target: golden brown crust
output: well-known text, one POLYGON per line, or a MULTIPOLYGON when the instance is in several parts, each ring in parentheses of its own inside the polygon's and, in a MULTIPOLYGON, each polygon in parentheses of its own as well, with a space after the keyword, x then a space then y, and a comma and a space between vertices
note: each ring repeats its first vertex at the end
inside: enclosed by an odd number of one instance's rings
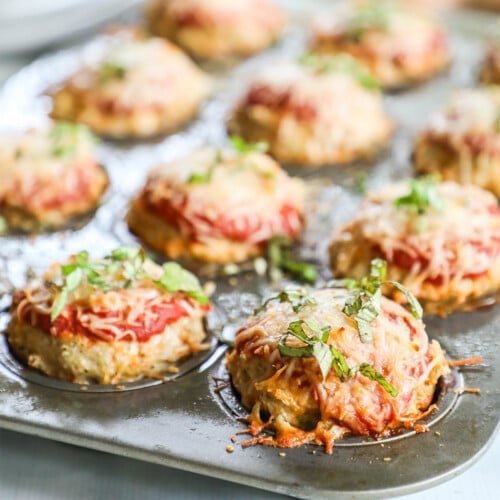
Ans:
POLYGON ((167 327, 164 333, 153 336, 146 342, 120 340, 111 342, 91 338, 81 334, 69 334, 62 336, 55 336, 42 330, 19 321, 14 317, 8 327, 7 336, 10 347, 15 355, 23 362, 51 377, 75 383, 88 384, 88 383, 113 384, 135 380, 164 373, 177 361, 185 356, 207 348, 203 342, 205 335, 202 319, 198 318, 182 318, 167 327))

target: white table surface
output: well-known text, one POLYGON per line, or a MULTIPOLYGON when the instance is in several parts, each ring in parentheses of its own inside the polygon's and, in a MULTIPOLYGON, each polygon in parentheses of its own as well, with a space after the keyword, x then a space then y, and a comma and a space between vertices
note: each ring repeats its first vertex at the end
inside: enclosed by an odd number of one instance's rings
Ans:
MULTIPOLYGON (((105 499, 158 499, 162 498, 189 499, 259 499, 284 498, 279 495, 232 483, 191 473, 51 441, 0 429, 0 499, 62 500, 105 499)), ((476 499, 487 500, 500 498, 500 437, 498 432, 495 440, 486 452, 475 464, 458 476, 433 488, 403 497, 408 500, 476 499)), ((10 75, 29 62, 32 57, 26 56, 0 58, 0 84, 10 75)))

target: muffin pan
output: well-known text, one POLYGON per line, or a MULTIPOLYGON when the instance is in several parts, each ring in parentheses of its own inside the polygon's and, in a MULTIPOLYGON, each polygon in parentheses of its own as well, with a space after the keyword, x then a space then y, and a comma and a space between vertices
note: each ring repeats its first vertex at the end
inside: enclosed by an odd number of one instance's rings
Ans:
MULTIPOLYGON (((498 426, 500 356, 498 330, 500 312, 495 306, 442 318, 426 317, 428 336, 439 341, 451 359, 484 356, 484 363, 455 370, 437 394, 438 410, 423 421, 430 431, 418 434, 407 430, 383 440, 347 437, 336 444, 332 455, 326 455, 321 447, 311 445, 285 450, 263 447, 241 448, 245 426, 239 420, 245 413, 229 383, 223 355, 227 347, 217 341, 220 336, 231 338, 240 321, 277 287, 262 275, 260 265, 248 262, 228 276, 221 267, 187 264, 204 281, 214 281, 216 288, 213 297, 215 309, 208 321, 211 349, 179 364, 179 372, 165 380, 144 381, 122 386, 83 386, 54 381, 25 367, 12 357, 3 338, 0 343, 0 426, 14 430, 301 497, 334 496, 339 497, 400 495, 428 487, 453 477, 475 461, 491 443, 498 426), (480 394, 467 392, 472 388, 480 388, 480 394)), ((28 274, 41 272, 51 264, 85 248, 102 255, 121 243, 139 243, 128 231, 123 219, 129 199, 145 180, 148 170, 159 161, 179 157, 196 147, 207 144, 226 145, 225 122, 228 111, 243 89, 245 78, 261 65, 272 64, 273 59, 300 54, 304 50, 306 14, 327 2, 289 2, 296 23, 275 47, 238 65, 209 67, 216 80, 216 91, 202 109, 200 115, 183 130, 165 138, 145 143, 101 142, 98 154, 112 181, 106 199, 88 224, 61 233, 44 234, 31 238, 15 235, 0 236, 0 329, 6 328, 11 289, 24 283, 28 274)), ((386 96, 384 106, 398 125, 391 147, 374 160, 346 166, 316 169, 292 166, 286 170, 305 179, 309 187, 307 228, 300 245, 293 249, 297 256, 317 265, 321 283, 329 278, 327 247, 332 228, 351 217, 361 198, 357 188, 366 181, 369 189, 412 175, 410 155, 414 135, 453 88, 475 84, 476 71, 483 52, 485 35, 494 32, 498 16, 471 11, 456 11, 444 19, 451 35, 454 62, 448 72, 423 85, 386 96)), ((96 57, 107 41, 103 36, 84 46, 45 56, 12 77, 0 92, 0 130, 28 127, 44 123, 51 103, 43 93, 77 68, 79 61, 96 57)))

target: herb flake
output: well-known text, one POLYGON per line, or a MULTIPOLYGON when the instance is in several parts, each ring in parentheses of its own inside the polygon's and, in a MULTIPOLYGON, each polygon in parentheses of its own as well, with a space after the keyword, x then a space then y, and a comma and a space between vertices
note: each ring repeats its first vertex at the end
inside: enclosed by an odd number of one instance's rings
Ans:
POLYGON ((288 249, 292 243, 289 238, 282 236, 275 236, 268 241, 267 248, 267 253, 269 264, 269 272, 272 279, 279 279, 281 276, 281 271, 286 271, 300 281, 306 283, 314 283, 317 277, 317 272, 315 267, 311 264, 294 260, 289 257, 288 249))
POLYGON ((438 186, 439 176, 423 176, 418 179, 411 179, 409 183, 409 193, 395 199, 394 204, 398 207, 404 206, 413 211, 418 215, 424 215, 433 210, 441 213, 444 209, 444 202, 438 190, 438 186))
POLYGON ((303 54, 299 59, 299 63, 309 67, 318 74, 331 73, 345 73, 353 77, 359 85, 369 90, 379 90, 380 86, 378 82, 368 70, 354 58, 347 54, 338 54, 334 55, 326 54, 318 54, 310 52, 303 54))

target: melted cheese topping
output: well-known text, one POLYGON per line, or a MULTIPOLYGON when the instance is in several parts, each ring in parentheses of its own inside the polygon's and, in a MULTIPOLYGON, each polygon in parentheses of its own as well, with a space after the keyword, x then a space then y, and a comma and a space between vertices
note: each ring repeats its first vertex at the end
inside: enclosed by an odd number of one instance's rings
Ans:
POLYGON ((16 191, 29 195, 33 195, 37 187, 42 183, 49 183, 53 185, 55 179, 67 179, 70 183, 72 178, 66 174, 72 165, 95 163, 94 143, 90 135, 86 133, 68 134, 64 139, 63 145, 70 151, 67 155, 58 155, 56 150, 58 146, 52 136, 53 128, 46 129, 33 129, 23 133, 11 133, 0 136, 0 201, 7 192, 16 191))
POLYGON ((145 189, 148 202, 154 205, 165 203, 172 207, 177 214, 181 215, 176 222, 184 235, 193 237, 202 241, 206 241, 219 235, 218 222, 223 221, 225 226, 231 226, 244 232, 248 228, 249 233, 247 241, 257 243, 264 241, 276 234, 287 234, 296 235, 302 227, 302 217, 305 191, 302 180, 290 178, 273 159, 266 155, 255 152, 240 154, 231 151, 208 148, 196 152, 184 158, 160 166, 151 173, 145 189), (284 206, 294 207, 294 215, 288 218, 289 228, 284 228, 280 212, 284 206), (189 182, 192 176, 209 176, 200 182, 189 182))
POLYGON ((493 86, 480 89, 464 89, 457 91, 452 95, 446 108, 438 112, 432 117, 428 126, 428 130, 433 133, 447 135, 452 139, 459 141, 468 135, 481 134, 489 134, 496 147, 500 153, 500 87, 493 86))
POLYGON ((452 182, 444 182, 437 187, 445 206, 441 213, 432 208, 427 215, 418 217, 411 208, 395 205, 394 200, 408 193, 408 183, 391 185, 379 193, 370 194, 357 213, 355 221, 359 226, 364 238, 380 248, 385 258, 390 262, 394 259, 396 252, 404 252, 413 263, 410 272, 419 275, 419 281, 441 279, 446 283, 452 278, 459 280, 465 277, 482 274, 494 267, 500 266, 500 215, 495 197, 490 193, 472 185, 462 186, 452 182))
POLYGON ((65 203, 69 211, 82 211, 96 201, 106 184, 106 177, 96 160, 94 150, 95 143, 90 133, 84 128, 78 125, 69 125, 70 130, 60 135, 55 127, 65 127, 64 123, 43 129, 35 129, 20 133, 12 133, 0 137, 0 204, 20 207, 29 212, 37 213, 43 220, 43 211, 58 208, 63 212, 65 203), (80 209, 78 204, 72 206, 79 201, 82 205, 80 209))
POLYGON ((182 51, 168 41, 158 38, 141 38, 125 31, 121 31, 115 36, 99 64, 92 67, 85 67, 71 79, 72 86, 81 91, 92 91, 96 99, 106 102, 114 102, 114 107, 128 109, 139 107, 165 107, 179 98, 179 92, 197 95, 208 91, 208 79, 182 51), (106 67, 119 68, 120 75, 113 77, 105 75, 106 67))
MULTIPOLYGON (((147 340, 150 336, 140 339, 136 331, 149 332, 157 324, 163 306, 173 304, 182 310, 173 316, 173 322, 182 316, 202 317, 208 309, 181 292, 170 293, 161 289, 153 283, 153 279, 158 279, 162 273, 162 268, 148 259, 144 264, 150 278, 134 280, 130 287, 108 290, 97 288, 84 280, 73 290, 69 294, 63 311, 49 327, 53 335, 75 334, 82 328, 93 336, 105 341, 125 340, 147 340), (74 331, 58 330, 56 322, 64 325, 68 324, 70 328, 77 322, 78 326, 74 331)), ((43 280, 33 280, 15 297, 14 304, 18 320, 27 322, 33 326, 43 324, 41 318, 50 316, 56 297, 56 288, 50 284, 62 282, 61 265, 57 264, 44 274, 43 280)), ((106 277, 109 282, 124 278, 120 274, 110 275, 106 277)), ((163 331, 154 331, 158 334, 163 331)))
POLYGON ((248 442, 290 447, 311 441, 322 442, 330 453, 334 440, 348 432, 359 435, 383 435, 405 423, 413 423, 425 413, 431 401, 438 378, 449 371, 443 352, 436 342, 429 343, 423 323, 393 301, 383 298, 381 312, 373 322, 373 343, 362 342, 354 320, 343 313, 342 309, 350 292, 337 289, 316 291, 311 294, 316 303, 294 312, 290 303, 271 303, 265 312, 251 319, 237 333, 234 350, 227 360, 233 383, 242 396, 243 405, 252 409, 250 417, 250 431, 255 434, 267 426, 272 426, 277 432, 275 437, 258 437, 248 442), (345 381, 340 380, 332 368, 323 380, 316 358, 308 357, 289 357, 279 354, 278 342, 290 323, 301 319, 322 327, 330 326, 330 332, 327 343, 341 352, 350 368, 369 362, 398 392, 397 397, 392 397, 377 383, 358 373, 345 381), (262 421, 261 415, 268 413, 268 423, 262 421))

